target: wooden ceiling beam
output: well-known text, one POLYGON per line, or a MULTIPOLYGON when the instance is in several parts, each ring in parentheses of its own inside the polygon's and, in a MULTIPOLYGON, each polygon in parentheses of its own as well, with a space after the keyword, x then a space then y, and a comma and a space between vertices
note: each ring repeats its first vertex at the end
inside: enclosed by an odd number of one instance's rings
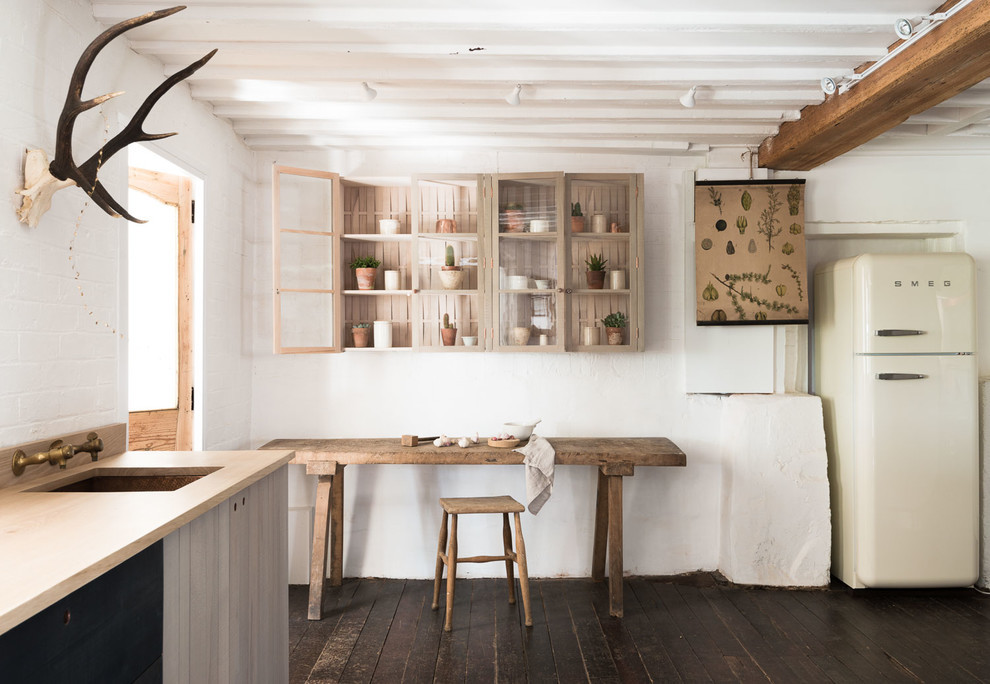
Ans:
POLYGON ((760 167, 784 170, 810 170, 855 148, 902 123, 911 116, 924 111, 954 96, 990 76, 990 1, 976 0, 918 39, 901 53, 846 91, 829 96, 823 103, 804 107, 800 120, 783 123, 778 133, 764 140, 759 149, 760 167))

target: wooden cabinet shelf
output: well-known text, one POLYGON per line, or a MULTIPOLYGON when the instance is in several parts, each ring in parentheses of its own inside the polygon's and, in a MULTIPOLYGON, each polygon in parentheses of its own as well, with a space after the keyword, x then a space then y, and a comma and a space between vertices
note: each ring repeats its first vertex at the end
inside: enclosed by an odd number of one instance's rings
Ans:
POLYGON ((428 351, 629 351, 642 349, 642 174, 463 174, 420 176, 405 182, 351 181, 329 173, 275 166, 275 352, 379 350, 383 347, 354 348, 351 327, 357 323, 389 323, 392 349, 428 351), (629 322, 622 345, 583 344, 597 334, 604 340, 601 319, 611 312, 622 312, 629 322), (348 266, 357 257, 373 257, 381 262, 374 290, 358 290, 356 275, 348 266), (585 260, 600 254, 608 271, 623 272, 607 279, 603 291, 585 287, 585 260), (585 232, 572 233, 571 206, 579 201, 585 214, 585 232), (457 330, 454 346, 442 345, 441 330, 444 313, 457 330), (460 275, 452 276, 443 268, 451 252, 460 275), (393 288, 397 277, 399 289, 385 289, 385 270, 393 288), (463 346, 464 336, 477 338, 475 346, 463 346), (599 232, 615 225, 620 232, 599 232), (382 224, 383 220, 397 221, 399 226, 382 224))

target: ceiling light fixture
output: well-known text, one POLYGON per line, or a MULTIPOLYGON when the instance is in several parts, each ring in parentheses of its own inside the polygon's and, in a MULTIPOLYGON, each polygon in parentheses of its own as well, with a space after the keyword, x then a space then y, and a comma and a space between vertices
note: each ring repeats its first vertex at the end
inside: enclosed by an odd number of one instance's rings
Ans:
POLYGON ((515 106, 519 105, 521 101, 520 96, 522 87, 521 84, 516 84, 510 94, 504 100, 509 104, 515 106))
POLYGON ((367 82, 362 82, 361 86, 362 88, 362 96, 365 101, 371 101, 375 99, 377 95, 377 91, 369 86, 367 82))
POLYGON ((921 30, 926 29, 930 26, 944 21, 949 13, 936 13, 931 15, 919 16, 912 18, 901 18, 896 21, 894 25, 895 32, 898 37, 903 40, 908 40, 912 35, 921 30))
POLYGON ((694 108, 696 103, 695 99, 695 95, 697 91, 697 86, 692 86, 687 93, 686 93, 679 98, 679 101, 682 106, 686 108, 694 108))
POLYGON ((910 19, 904 18, 897 20, 894 25, 895 31, 902 42, 884 55, 863 72, 837 78, 827 77, 821 79, 820 84, 823 91, 826 95, 845 92, 858 82, 875 71, 888 61, 893 58, 922 36, 960 10, 970 4, 973 0, 962 0, 945 12, 910 19))

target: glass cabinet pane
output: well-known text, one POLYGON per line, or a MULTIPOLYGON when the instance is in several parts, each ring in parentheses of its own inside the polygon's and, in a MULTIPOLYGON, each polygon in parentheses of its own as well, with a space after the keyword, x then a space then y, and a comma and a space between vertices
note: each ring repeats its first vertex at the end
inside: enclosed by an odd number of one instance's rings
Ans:
POLYGON ((335 346, 333 314, 333 295, 325 293, 297 292, 282 292, 279 298, 279 304, 281 323, 278 342, 282 351, 304 350, 311 351, 324 350, 335 346))
POLYGON ((554 346, 559 344, 556 315, 557 293, 555 291, 544 293, 510 293, 502 292, 499 296, 499 345, 505 347, 554 346))
POLYGON ((555 177, 520 180, 498 180, 498 233, 547 233, 556 234, 559 228, 558 224, 557 189, 560 183, 555 177))
POLYGON ((287 229, 332 232, 332 184, 329 178, 306 175, 298 175, 288 171, 279 171, 278 176, 278 203, 277 212, 280 229, 287 229))
POLYGON ((279 272, 281 289, 312 289, 333 290, 333 241, 331 235, 316 235, 282 230, 280 234, 280 247, 279 272))
POLYGON ((337 351, 339 347, 335 325, 335 308, 337 304, 337 236, 334 231, 334 204, 338 177, 334 174, 279 166, 273 168, 273 192, 274 214, 273 247, 275 258, 273 278, 274 300, 274 347, 276 353, 337 351))

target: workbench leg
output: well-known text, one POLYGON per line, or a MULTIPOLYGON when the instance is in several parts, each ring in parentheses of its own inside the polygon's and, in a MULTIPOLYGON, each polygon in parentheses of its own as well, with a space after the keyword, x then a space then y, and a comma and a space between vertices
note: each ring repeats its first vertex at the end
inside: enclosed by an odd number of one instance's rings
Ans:
POLYGON ((608 529, 608 478, 599 467, 598 474, 597 495, 594 528, 592 568, 592 579, 597 582, 603 580, 605 575, 605 564, 608 529))
POLYGON ((331 523, 330 534, 331 544, 330 567, 330 586, 338 587, 342 585, 342 572, 344 529, 344 464, 336 464, 332 487, 331 510, 331 523))
POLYGON ((623 549, 622 476, 608 476, 608 521, 609 591, 610 615, 616 617, 623 617, 623 549))
POLYGON ((334 475, 319 475, 317 489, 310 574, 308 616, 308 620, 321 620, 324 586, 326 579, 327 547, 327 541, 330 525, 330 512, 334 475))

